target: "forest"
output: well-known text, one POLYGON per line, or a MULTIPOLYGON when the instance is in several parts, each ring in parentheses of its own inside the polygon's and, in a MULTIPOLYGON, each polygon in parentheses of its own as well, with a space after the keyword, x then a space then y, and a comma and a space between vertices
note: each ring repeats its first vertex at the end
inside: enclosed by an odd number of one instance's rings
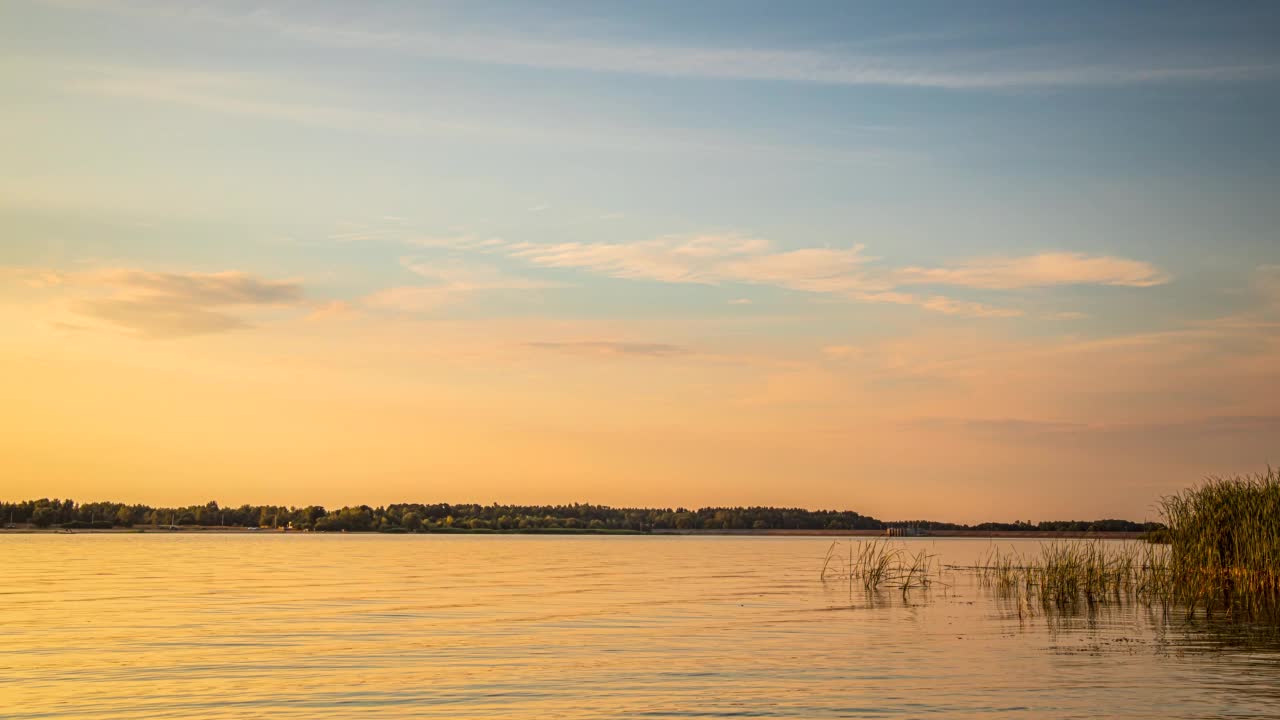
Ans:
POLYGON ((222 506, 213 501, 200 505, 166 507, 110 502, 78 503, 71 499, 43 499, 0 503, 0 521, 7 525, 52 528, 171 527, 175 526, 281 528, 300 530, 366 532, 521 532, 646 532, 666 530, 880 530, 892 527, 912 527, 921 530, 1038 531, 1114 531, 1149 532, 1162 526, 1158 523, 1110 519, 1090 521, 988 522, 972 525, 932 521, 883 521, 851 511, 764 507, 648 508, 618 508, 596 504, 532 505, 405 503, 374 507, 362 505, 330 510, 318 505, 301 506, 259 505, 222 506))

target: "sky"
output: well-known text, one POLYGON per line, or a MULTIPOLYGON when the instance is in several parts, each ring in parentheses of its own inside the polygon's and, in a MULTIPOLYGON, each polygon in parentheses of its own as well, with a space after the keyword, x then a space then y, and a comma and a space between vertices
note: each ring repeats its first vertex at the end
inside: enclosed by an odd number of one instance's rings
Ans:
POLYGON ((0 497, 187 503, 587 502, 644 506, 769 505, 851 509, 888 520, 1158 519, 1157 501, 1210 475, 1262 470, 1280 454, 1280 9, 1271 3, 775 2, 183 2, 179 0, 4 0, 0 23, 0 497))

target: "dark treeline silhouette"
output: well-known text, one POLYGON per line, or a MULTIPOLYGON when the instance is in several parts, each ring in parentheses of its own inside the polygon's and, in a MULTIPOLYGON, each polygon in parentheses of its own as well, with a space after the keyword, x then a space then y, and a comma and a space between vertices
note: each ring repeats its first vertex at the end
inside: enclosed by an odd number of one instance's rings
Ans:
POLYGON ((1127 520, 1113 519, 1102 519, 1093 521, 1072 520, 1046 521, 1035 523, 1027 521, 1016 521, 1011 523, 993 522, 986 522, 970 525, 933 521, 897 521, 886 523, 886 527, 912 527, 922 530, 1016 531, 1071 532, 1150 532, 1165 527, 1162 523, 1148 521, 1140 523, 1127 520))
POLYGON ((179 507, 152 507, 147 505, 106 502, 83 503, 48 498, 11 503, 0 501, 0 522, 48 527, 81 528, 199 526, 264 527, 322 531, 625 531, 644 532, 656 530, 882 530, 889 527, 911 527, 921 530, 1058 531, 1150 531, 1161 526, 1157 523, 1138 523, 1122 520, 984 523, 973 526, 933 521, 885 522, 850 511, 811 510, 796 508, 751 507, 671 508, 618 508, 588 504, 556 505, 402 504, 374 507, 359 505, 330 511, 320 506, 291 507, 271 505, 247 505, 224 507, 215 502, 179 507))

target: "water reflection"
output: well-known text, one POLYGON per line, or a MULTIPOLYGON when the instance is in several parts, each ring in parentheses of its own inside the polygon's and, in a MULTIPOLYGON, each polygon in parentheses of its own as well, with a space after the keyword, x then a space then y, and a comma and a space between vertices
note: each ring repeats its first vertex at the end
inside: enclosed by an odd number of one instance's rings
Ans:
MULTIPOLYGON (((872 591, 818 578, 826 542, 810 538, 353 536, 0 536, 7 579, 1 591, 0 716, 13 717, 426 717, 791 717, 1098 717, 1275 717, 1280 661, 1274 637, 1197 617, 1190 624, 1140 603, 1123 602, 1050 611, 992 591, 966 572, 941 570, 929 587, 872 591)), ((970 564, 991 548, 986 540, 906 540, 906 544, 937 556, 940 564, 970 564)))

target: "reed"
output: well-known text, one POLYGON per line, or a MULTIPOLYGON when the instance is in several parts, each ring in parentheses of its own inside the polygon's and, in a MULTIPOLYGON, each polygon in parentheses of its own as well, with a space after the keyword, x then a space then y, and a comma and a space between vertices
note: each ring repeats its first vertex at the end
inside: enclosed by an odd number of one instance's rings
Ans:
POLYGON ((1162 551, 1156 546, 1109 545, 1099 541, 1082 540, 1044 544, 1036 556, 1024 557, 1013 551, 1005 552, 995 547, 976 569, 982 584, 1002 595, 1018 595, 1029 600, 1038 599, 1042 605, 1063 608, 1081 603, 1092 605, 1109 602, 1119 602, 1134 598, 1152 601, 1162 599, 1163 578, 1167 575, 1162 551))
POLYGON ((1176 600, 1193 611, 1275 620, 1280 613, 1280 471, 1269 467, 1265 473, 1227 478, 1211 477, 1201 485, 1164 499, 1161 504, 1168 528, 1169 551, 1168 584, 1176 600))
POLYGON ((1280 471, 1270 468, 1263 474, 1208 479, 1201 485, 1162 500, 1162 510, 1166 523, 1164 538, 1168 544, 1116 545, 1087 540, 1042 545, 1039 557, 1025 558, 995 549, 977 569, 983 584, 1001 593, 1037 598, 1042 606, 1062 608, 1075 605, 1136 600, 1168 609, 1175 606, 1188 614, 1223 615, 1255 623, 1280 625, 1280 471))
POLYGON ((844 581, 851 585, 860 584, 863 590, 870 593, 887 588, 897 589, 905 593, 913 589, 925 589, 937 582, 939 569, 935 562, 935 556, 924 550, 912 553, 903 548, 878 539, 868 541, 843 543, 836 541, 828 547, 820 576, 821 581, 835 580, 844 581))
MULTIPOLYGON (((1043 543, 1036 555, 1025 556, 995 547, 976 567, 948 567, 953 570, 976 571, 981 584, 1004 596, 1019 598, 1019 612, 1035 603, 1048 610, 1135 601, 1167 611, 1175 607, 1188 614, 1222 615, 1256 624, 1280 627, 1280 471, 1268 467, 1267 472, 1249 476, 1207 479, 1202 485, 1164 499, 1161 504, 1166 526, 1161 535, 1167 543, 1109 543, 1094 539, 1043 543)), ((904 591, 928 587, 937 580, 939 569, 928 552, 910 553, 903 547, 877 540, 831 544, 823 564, 822 580, 839 579, 872 593, 887 586, 904 591)))

